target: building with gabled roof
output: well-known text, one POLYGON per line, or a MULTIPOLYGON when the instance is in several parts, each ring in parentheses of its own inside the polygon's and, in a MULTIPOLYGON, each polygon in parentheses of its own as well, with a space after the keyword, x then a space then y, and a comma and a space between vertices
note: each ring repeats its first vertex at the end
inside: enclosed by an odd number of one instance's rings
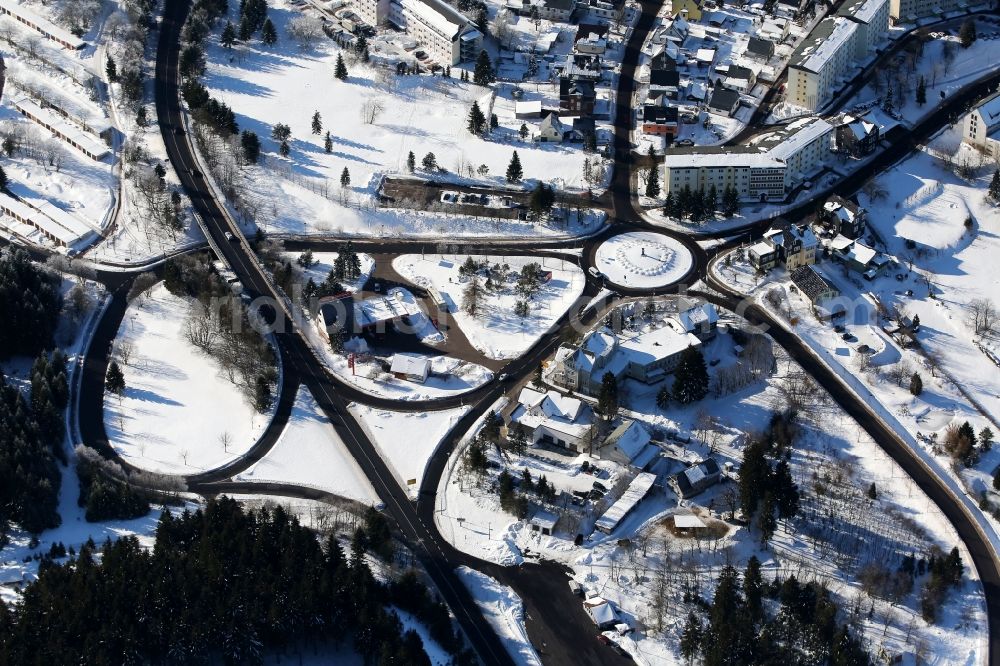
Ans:
POLYGON ((578 451, 588 449, 594 418, 592 409, 580 400, 552 390, 545 393, 524 387, 519 395, 518 404, 512 412, 510 417, 511 425, 515 424, 524 430, 534 444, 542 443, 578 451))
POLYGON ((659 453, 659 448, 652 441, 651 435, 643 425, 630 419, 626 419, 609 434, 595 451, 594 455, 599 458, 613 461, 623 465, 629 465, 644 471, 657 457, 659 453))
POLYGON ((765 62, 769 61, 774 55, 775 46, 773 41, 756 37, 750 37, 747 43, 747 47, 744 53, 748 56, 765 62))
POLYGON ((684 499, 694 496, 706 490, 717 483, 721 477, 721 470, 715 458, 710 457, 689 467, 670 478, 670 484, 674 489, 678 496, 684 499))
POLYGON ((825 302, 838 296, 840 292, 824 278, 815 271, 812 266, 803 266, 791 272, 790 277, 796 288, 815 306, 822 306, 825 302))
POLYGON ((824 204, 819 219, 820 224, 835 235, 839 234, 849 239, 855 239, 861 236, 864 232, 867 220, 867 214, 866 210, 853 202, 835 194, 829 197, 824 204))
POLYGON ((845 115, 843 123, 837 126, 836 133, 836 144, 838 149, 848 153, 853 157, 858 158, 872 153, 877 147, 881 138, 881 132, 878 124, 865 119, 845 115))
POLYGON ((1000 157, 1000 90, 982 101, 966 115, 963 121, 963 141, 981 150, 992 158, 1000 157))

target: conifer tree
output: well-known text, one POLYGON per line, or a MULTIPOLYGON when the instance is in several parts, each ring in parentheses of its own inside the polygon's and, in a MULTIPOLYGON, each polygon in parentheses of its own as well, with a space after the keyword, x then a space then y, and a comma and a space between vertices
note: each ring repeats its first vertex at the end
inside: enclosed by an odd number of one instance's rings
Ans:
POLYGON ((236 29, 230 21, 227 21, 226 25, 223 30, 220 38, 220 42, 225 48, 230 49, 234 44, 237 38, 236 29))
POLYGON ((912 395, 918 396, 922 393, 923 389, 922 379, 918 372, 914 372, 911 378, 909 389, 912 395))
POLYGON ((926 83, 925 78, 922 74, 919 80, 915 94, 915 100, 918 106, 923 106, 926 102, 926 83))
POLYGON ((993 200, 994 203, 1000 203, 1000 169, 994 171, 988 191, 989 198, 993 200))
POLYGON ((270 18, 267 18, 264 22, 261 31, 261 38, 263 43, 268 46, 274 45, 278 39, 276 28, 270 18))
POLYGON ((660 190, 658 170, 654 163, 654 166, 649 169, 645 191, 645 195, 650 198, 655 198, 659 196, 661 190, 660 190))
POLYGON ((345 188, 349 186, 351 181, 350 175, 348 167, 345 166, 341 174, 340 179, 341 188, 345 188))
POLYGON ((708 391, 709 379, 706 365, 703 354, 699 348, 690 346, 682 352, 680 361, 674 374, 674 381, 672 390, 674 399, 683 404, 688 404, 703 399, 708 391))
POLYGON ((435 170, 437 167, 436 157, 433 152, 428 152, 422 159, 421 165, 424 169, 430 171, 435 170))
POLYGON ((0 191, 7 191, 8 179, 6 173, 2 166, 0 166, 0 191))
POLYGON ((977 39, 977 33, 974 19, 970 17, 964 21, 960 29, 959 35, 962 48, 969 48, 977 39))
POLYGON ((349 74, 342 56, 339 52, 338 54, 335 67, 335 77, 340 80, 344 81, 348 78, 349 74))
POLYGON ((330 132, 327 131, 324 138, 324 151, 327 153, 331 153, 333 144, 330 132))
POLYGON ((474 101, 469 113, 468 118, 467 127, 469 132, 474 135, 478 135, 482 133, 486 125, 486 119, 479 106, 477 101, 474 101))
POLYGON ((258 376, 256 380, 254 394, 254 408, 259 413, 264 413, 269 410, 273 402, 273 398, 270 384, 264 376, 258 376))
POLYGON ((598 401, 597 409, 606 421, 610 422, 617 416, 619 409, 619 396, 618 383, 615 375, 610 372, 606 372, 602 377, 598 401))
POLYGON ((125 387, 125 377, 117 361, 112 360, 110 364, 107 372, 105 385, 107 390, 111 393, 120 396, 124 393, 125 387))
POLYGON ((407 158, 406 163, 407 170, 411 173, 415 172, 416 167, 415 156, 413 151, 409 151, 407 158))
POLYGON ((489 55, 485 50, 481 50, 476 63, 473 75, 473 82, 479 85, 486 86, 492 83, 496 80, 489 55))
POLYGON ((321 134, 322 130, 322 122, 320 113, 317 109, 314 113, 312 117, 311 124, 312 133, 316 135, 321 134))
POLYGON ((523 177, 523 171, 517 151, 515 150, 512 155, 511 159, 506 172, 506 179, 508 183, 519 183, 523 177))
POLYGON ((107 56, 106 71, 107 78, 109 83, 117 83, 119 79, 116 62, 110 55, 107 56))

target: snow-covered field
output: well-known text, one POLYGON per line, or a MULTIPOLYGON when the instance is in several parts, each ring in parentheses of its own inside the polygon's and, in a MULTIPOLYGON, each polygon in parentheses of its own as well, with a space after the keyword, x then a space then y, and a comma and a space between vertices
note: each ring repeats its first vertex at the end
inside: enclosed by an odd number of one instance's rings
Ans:
MULTIPOLYGON (((915 72, 910 75, 903 87, 905 94, 903 101, 894 96, 894 108, 905 124, 912 126, 931 113, 944 101, 958 90, 1000 67, 1000 38, 979 37, 969 48, 962 48, 956 34, 929 41, 925 46, 922 58, 917 62, 915 72), (922 75, 926 81, 926 104, 918 105, 915 98, 917 84, 922 75), (952 52, 951 61, 943 55, 946 48, 952 52), (950 42, 950 47, 944 46, 945 41, 950 42)), ((884 88, 877 91, 869 84, 847 103, 845 110, 858 105, 870 105, 887 94, 884 88)), ((992 30, 996 27, 980 22, 980 30, 992 30)))
MULTIPOLYGON (((503 564, 516 564, 525 548, 570 566, 584 588, 611 601, 636 632, 617 641, 644 664, 683 664, 677 644, 690 606, 683 602, 683 585, 697 585, 703 595, 710 592, 717 569, 730 561, 741 567, 752 554, 762 560, 765 578, 794 576, 826 582, 847 613, 856 600, 875 613, 857 618, 871 652, 883 647, 892 655, 928 645, 940 663, 976 662, 984 657, 986 622, 982 592, 976 573, 967 569, 968 582, 951 594, 938 623, 929 626, 919 618, 919 586, 898 605, 865 596, 857 580, 860 569, 869 561, 884 561, 892 570, 905 553, 925 553, 932 544, 947 550, 960 543, 951 525, 929 500, 861 428, 820 391, 806 395, 790 462, 794 479, 803 495, 800 516, 780 526, 768 548, 761 549, 757 531, 723 522, 734 483, 725 482, 692 499, 679 502, 673 492, 654 492, 608 537, 595 531, 579 548, 572 544, 577 531, 586 534, 600 510, 591 507, 577 508, 561 501, 553 509, 562 517, 554 536, 543 536, 502 511, 494 490, 476 488, 459 473, 442 478, 437 519, 443 535, 462 551, 503 564), (665 525, 666 516, 676 513, 697 512, 712 532, 695 540, 674 534, 665 525), (871 482, 878 488, 878 502, 870 508, 858 509, 871 482), (843 533, 865 534, 861 548, 844 548, 843 533), (657 617, 659 579, 667 584, 663 618, 657 617), (618 544, 623 537, 630 537, 634 551, 618 544)), ((659 385, 646 386, 630 380, 624 383, 625 416, 640 420, 655 433, 676 432, 680 438, 692 437, 689 444, 667 441, 662 447, 668 459, 656 471, 675 474, 688 461, 714 455, 721 464, 730 460, 739 466, 747 433, 760 432, 798 377, 799 367, 778 350, 778 374, 726 397, 713 396, 688 407, 672 404, 665 412, 654 405, 659 385), (710 416, 716 422, 708 428, 701 423, 710 416)), ((588 488, 595 478, 612 489, 620 476, 579 472, 583 456, 530 451, 527 457, 513 456, 506 464, 516 478, 526 466, 536 478, 542 472, 561 492, 588 488)), ((712 373, 737 362, 729 336, 721 335, 705 349, 707 360, 720 359, 712 373)))
POLYGON ((487 259, 492 264, 507 264, 512 272, 517 272, 529 263, 539 263, 543 271, 552 273, 551 279, 541 285, 541 289, 530 301, 530 313, 523 319, 514 313, 514 305, 520 298, 515 292, 511 280, 501 286, 496 293, 482 295, 478 316, 472 316, 463 310, 463 293, 468 281, 459 277, 459 268, 466 259, 465 255, 402 255, 394 260, 393 267, 402 276, 420 286, 433 287, 441 296, 449 313, 475 348, 490 359, 503 359, 516 358, 532 346, 571 306, 582 294, 585 284, 584 275, 575 262, 559 259, 518 256, 493 256, 473 257, 487 259))
POLYGON ((598 247, 595 258, 596 267, 612 282, 621 286, 636 288, 651 288, 669 285, 685 276, 694 262, 691 254, 680 242, 668 236, 650 232, 630 232, 611 237, 598 247))
POLYGON ((187 341, 184 332, 189 303, 169 293, 161 283, 130 304, 116 337, 116 356, 121 357, 121 344, 126 343, 132 346, 129 362, 122 366, 127 390, 121 398, 110 394, 105 397, 104 423, 111 445, 129 463, 146 470, 172 474, 187 474, 217 467, 238 457, 253 445, 269 423, 272 414, 257 414, 238 387, 224 376, 217 360, 203 354, 187 341))
POLYGON ((382 409, 352 403, 349 408, 381 452, 385 461, 394 472, 400 485, 415 499, 417 495, 427 463, 442 440, 461 417, 468 411, 469 406, 429 412, 401 412, 382 409))
MULTIPOLYGON (((338 252, 314 252, 312 256, 314 264, 301 270, 301 280, 303 285, 311 279, 318 285, 324 282, 333 269, 338 256, 338 252)), ((360 276, 351 283, 342 284, 345 290, 353 292, 361 290, 376 267, 374 260, 370 255, 363 253, 357 253, 361 268, 360 276)), ((285 253, 285 258, 298 268, 295 262, 301 254, 285 253)))
POLYGON ((510 588, 502 585, 492 578, 466 566, 457 567, 456 572, 489 624, 495 631, 514 662, 520 666, 541 666, 541 660, 530 642, 525 625, 523 604, 519 596, 510 588))
MULTIPOLYGON (((488 220, 469 220, 441 215, 428 216, 406 211, 371 210, 371 203, 382 174, 406 172, 407 154, 414 152, 418 173, 441 178, 446 174, 422 168, 423 157, 432 152, 438 166, 456 177, 501 184, 513 151, 517 149, 527 180, 540 179, 582 189, 583 155, 577 147, 511 142, 506 139, 495 141, 472 136, 466 128, 469 111, 475 101, 489 118, 492 101, 490 89, 442 76, 398 76, 374 65, 357 62, 325 35, 302 49, 287 34, 288 21, 302 13, 281 0, 271 4, 269 12, 280 37, 275 47, 262 47, 258 42, 228 50, 215 43, 208 48, 208 69, 203 81, 213 95, 234 109, 240 128, 254 131, 261 137, 265 154, 262 166, 246 171, 245 184, 257 199, 283 202, 259 213, 258 218, 269 232, 379 234, 391 230, 412 234, 441 228, 462 232, 491 233, 488 220), (270 138, 271 128, 279 121, 291 126, 290 157, 278 157, 278 144, 270 138), (332 76, 338 53, 346 56, 350 77, 341 83, 332 76), (324 126, 321 134, 311 134, 311 120, 317 110, 324 126), (345 166, 350 171, 351 185, 342 189, 339 179, 345 166), (330 131, 332 151, 324 152, 325 132, 330 131), (482 164, 489 170, 486 176, 477 175, 482 164)), ((534 231, 532 225, 498 223, 498 232, 521 227, 524 234, 534 231)))
POLYGON ((300 386, 289 422, 272 449, 257 463, 238 476, 238 480, 291 483, 313 487, 365 503, 375 503, 378 497, 307 388, 300 386))

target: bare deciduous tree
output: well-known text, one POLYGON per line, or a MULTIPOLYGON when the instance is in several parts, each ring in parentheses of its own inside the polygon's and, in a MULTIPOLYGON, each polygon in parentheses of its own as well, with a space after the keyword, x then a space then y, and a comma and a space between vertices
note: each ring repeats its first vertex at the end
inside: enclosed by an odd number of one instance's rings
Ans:
POLYGON ((987 298, 976 298, 968 303, 968 322, 977 335, 989 335, 994 332, 1000 319, 1000 313, 992 302, 987 298))
POLYGON ((360 110, 362 120, 367 124, 375 124, 378 118, 384 110, 384 102, 380 98, 368 97, 363 103, 360 110))

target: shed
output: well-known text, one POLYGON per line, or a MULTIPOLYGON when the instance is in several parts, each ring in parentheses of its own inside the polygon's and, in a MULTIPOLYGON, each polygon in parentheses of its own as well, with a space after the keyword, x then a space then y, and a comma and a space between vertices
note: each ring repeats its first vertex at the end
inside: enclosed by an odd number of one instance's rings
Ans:
POLYGON ((397 378, 420 383, 424 383, 430 373, 431 364, 430 359, 410 354, 398 353, 393 356, 391 363, 390 372, 397 378))
POLYGON ((540 509, 538 509, 529 521, 532 530, 538 532, 544 535, 552 535, 559 520, 559 515, 540 509))
POLYGON ((515 114, 516 118, 520 119, 537 118, 541 116, 542 108, 542 104, 541 100, 533 100, 531 101, 519 101, 515 102, 515 114))

